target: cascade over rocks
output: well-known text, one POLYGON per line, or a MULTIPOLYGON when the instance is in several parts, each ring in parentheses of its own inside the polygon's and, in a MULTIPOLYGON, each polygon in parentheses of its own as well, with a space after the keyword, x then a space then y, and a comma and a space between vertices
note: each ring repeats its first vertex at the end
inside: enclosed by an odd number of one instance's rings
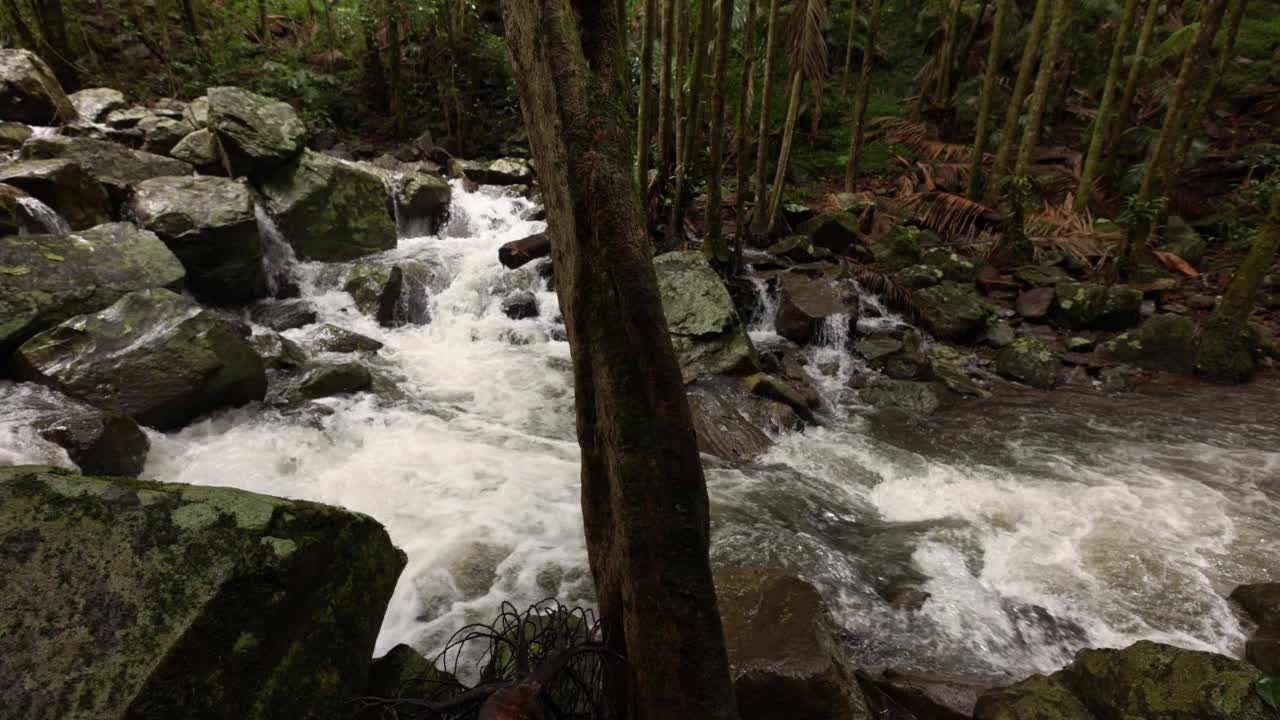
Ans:
MULTIPOLYGON (((211 87, 207 94, 207 123, 218 143, 234 177, 242 175, 256 179, 293 159, 302 152, 307 132, 305 125, 290 104, 235 87, 211 87)), ((202 126, 194 109, 190 125, 198 129, 202 126)))
POLYGON ((103 185, 86 171, 78 162, 64 159, 30 160, 0 165, 0 182, 19 188, 43 202, 61 215, 73 230, 82 230, 111 221, 111 202, 103 185))
POLYGON ((102 122, 110 112, 126 107, 126 100, 124 94, 118 90, 104 87, 82 89, 69 95, 68 99, 82 120, 90 122, 102 122))
POLYGON ((157 234, 182 262, 187 271, 188 284, 198 295, 215 303, 228 304, 241 303, 267 296, 268 285, 263 263, 263 244, 260 237, 251 192, 242 183, 224 178, 197 176, 156 178, 137 183, 129 200, 129 208, 139 225, 157 234))
POLYGON ((107 307, 129 292, 151 288, 179 288, 186 274, 180 262, 154 234, 126 223, 113 223, 69 235, 40 235, 0 237, 0 354, 6 355, 35 334, 79 314, 92 313, 107 307))
POLYGON ((180 160, 128 148, 112 142, 81 137, 60 137, 35 138, 25 143, 20 153, 23 159, 53 159, 62 158, 76 161, 103 184, 116 202, 123 201, 130 187, 135 184, 151 178, 167 176, 190 176, 194 170, 192 166, 180 160))
POLYGON ((317 319, 317 313, 314 306, 308 301, 300 299, 291 299, 282 301, 269 301, 259 304, 252 309, 250 315, 253 322, 281 332, 306 326, 315 323, 317 319))
POLYGON ((703 374, 742 374, 759 369, 759 361, 726 287, 701 253, 696 251, 668 253, 658 256, 654 262, 664 313, 684 379, 687 384, 703 374))
POLYGON ((364 352, 375 352, 384 346, 380 341, 358 333, 353 332, 329 323, 325 323, 317 328, 311 335, 311 343, 316 351, 346 354, 364 352))
POLYGON ((14 385, 0 384, 0 422, 16 422, 31 426, 40 437, 61 447, 82 472, 117 477, 133 477, 142 472, 150 445, 146 435, 132 418, 122 412, 97 408, 40 385, 22 383, 14 385))
POLYGON ((252 335, 249 340, 254 349, 262 359, 265 367, 269 370, 280 370, 289 371, 301 369, 307 362, 307 356, 300 346, 296 343, 275 332, 252 335))
POLYGON ((859 297, 855 287, 838 276, 828 275, 813 277, 793 272, 781 275, 779 282, 779 300, 776 318, 777 334, 799 344, 806 344, 815 340, 827 319, 838 316, 846 316, 850 324, 856 322, 859 306, 859 297))
POLYGON ((262 400, 267 387, 262 360, 234 327, 184 297, 160 288, 130 293, 99 313, 75 317, 25 342, 15 354, 16 372, 22 378, 53 386, 100 407, 124 410, 140 423, 163 430, 178 427, 211 410, 262 400))
POLYGON ((7 667, 6 682, 0 685, 0 705, 9 716, 89 720, 101 718, 216 718, 331 720, 346 717, 348 704, 363 691, 381 619, 406 558, 374 519, 334 507, 270 497, 233 489, 86 477, 53 468, 0 467, 0 527, 7 529, 0 560, 0 643, 7 667), (67 657, 77 658, 76 672, 68 672, 67 657))
POLYGON ((368 171, 325 155, 307 150, 295 160, 267 176, 262 185, 268 206, 282 234, 303 260, 340 261, 353 259, 397 247, 396 229, 387 206, 386 189, 380 177, 368 171))
POLYGON ((0 120, 20 122, 30 125, 47 126, 69 123, 76 119, 76 111, 54 74, 42 59, 28 50, 0 48, 0 120))
POLYGON ((772 445, 771 434, 799 429, 803 424, 801 419, 791 407, 775 400, 753 394, 744 384, 735 379, 717 376, 704 376, 687 385, 687 394, 693 417, 694 427, 700 451, 728 461, 746 463, 765 453, 772 445))
POLYGON ((383 326, 394 327, 409 324, 425 324, 430 321, 429 296, 435 274, 431 267, 419 260, 403 260, 390 265, 372 261, 359 262, 352 267, 344 288, 352 297, 358 309, 374 318, 383 326))

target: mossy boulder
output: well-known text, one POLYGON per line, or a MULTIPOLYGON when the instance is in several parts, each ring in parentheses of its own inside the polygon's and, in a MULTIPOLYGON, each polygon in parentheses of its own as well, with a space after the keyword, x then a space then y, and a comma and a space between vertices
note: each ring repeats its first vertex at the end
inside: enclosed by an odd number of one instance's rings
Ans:
POLYGON ((145 117, 138 123, 137 128, 143 137, 141 149, 147 152, 163 155, 170 155, 174 147, 195 129, 190 124, 182 120, 152 114, 145 117))
POLYGON ((243 183, 225 178, 198 176, 156 178, 140 182, 129 199, 129 208, 138 224, 158 235, 186 267, 189 287, 204 299, 221 304, 241 303, 267 296, 267 278, 263 263, 263 244, 259 233, 252 194, 243 183))
POLYGON ((42 235, 0 237, 0 354, 6 355, 33 335, 76 315, 98 311, 112 304, 129 292, 155 287, 176 288, 182 284, 185 272, 179 260, 154 234, 125 223, 103 225, 70 235, 42 235))
POLYGON ((307 132, 305 125, 292 106, 286 103, 236 87, 211 87, 207 94, 207 122, 230 168, 232 175, 245 176, 256 179, 292 160, 302 152, 307 132))
POLYGON ((1104 344, 1102 349, 1109 358, 1145 368, 1186 374, 1191 372, 1194 359, 1195 325, 1191 320, 1183 316, 1171 314, 1160 314, 1150 318, 1138 328, 1121 334, 1104 344))
POLYGON ((209 114, 209 101, 207 95, 202 95, 192 100, 183 111, 183 119, 197 129, 206 129, 208 126, 209 114))
POLYGON ((745 388, 753 395, 770 399, 784 404, 791 408, 800 417, 807 422, 815 424, 816 420, 809 403, 801 392, 783 380, 773 375, 766 373, 755 373, 745 377, 742 381, 745 388))
POLYGON ((267 176, 262 186, 270 210, 281 232, 301 259, 329 261, 349 260, 397 247, 396 229, 387 203, 387 191, 381 178, 370 172, 319 153, 305 151, 299 157, 267 176))
POLYGON ((745 374, 759 369, 759 363, 752 344, 725 285, 700 251, 687 251, 662 254, 653 260, 668 328, 686 384, 705 374, 745 374))
POLYGON ((939 337, 958 340, 972 339, 985 331, 989 320, 995 311, 991 305, 979 296, 973 285, 951 282, 944 282, 936 286, 916 291, 914 297, 929 330, 939 337))
POLYGON ((178 294, 160 288, 130 293, 98 313, 76 316, 26 341, 13 356, 18 377, 59 388, 96 406, 124 411, 140 423, 163 430, 178 427, 207 412, 263 399, 267 386, 262 359, 230 324, 178 294))
POLYGON ((798 344, 807 344, 818 339, 827 323, 843 323, 845 332, 855 322, 859 311, 860 301, 856 286, 834 273, 815 277, 795 272, 782 274, 779 281, 779 298, 775 321, 778 334, 798 344))
POLYGON ((207 175, 224 175, 226 171, 213 134, 207 129, 200 129, 186 134, 170 149, 169 154, 173 157, 188 163, 195 167, 198 172, 207 175))
POLYGON ((915 290, 925 289, 940 284, 944 278, 943 270, 930 265, 918 264, 906 267, 895 274, 896 281, 904 287, 915 290))
POLYGON ((991 691, 981 696, 974 710, 974 720, 1098 720, 1069 689, 1054 679, 1043 675, 1036 675, 1008 688, 991 691))
POLYGON ((334 507, 270 497, 233 489, 85 477, 45 467, 0 468, 0 577, 0 647, 6 660, 6 682, 0 685, 0 705, 10 717, 55 717, 61 720, 211 718, 338 720, 349 716, 349 702, 362 695, 381 618, 406 558, 374 519, 334 507))
POLYGON ((881 378, 859 392, 863 401, 876 408, 883 410, 895 410, 911 416, 925 416, 935 413, 944 407, 947 401, 946 388, 939 383, 885 378, 881 378))
MULTIPOLYGON (((430 701, 443 700, 465 690, 454 676, 438 668, 408 645, 401 644, 394 647, 385 655, 372 661, 364 696, 369 697, 395 699, 399 698, 430 701)), ((382 708, 372 707, 357 713, 357 720, 384 720, 382 708)))
POLYGON ((133 477, 141 473, 150 447, 148 437, 131 417, 119 411, 99 409, 46 387, 30 383, 8 384, 0 382, 0 425, 27 426, 42 439, 61 447, 80 470, 86 473, 120 477, 133 477))
POLYGON ((22 123, 0 121, 0 151, 16 150, 22 146, 33 134, 32 128, 22 123))
POLYGON ((801 263, 830 259, 832 255, 831 251, 823 247, 814 245, 811 239, 805 235, 791 235, 768 247, 767 252, 775 256, 801 263))
POLYGON ((115 89, 103 87, 81 89, 69 95, 68 99, 77 112, 81 119, 90 122, 99 122, 105 119, 108 113, 126 107, 126 98, 122 92, 115 89))
POLYGON ((429 303, 430 291, 435 275, 431 267, 418 260, 406 260, 391 264, 368 261, 356 263, 351 270, 344 287, 360 311, 374 318, 383 326, 392 327, 410 324, 424 324, 430 320, 429 303))
POLYGON ((526 161, 515 158, 503 158, 489 163, 453 158, 448 163, 449 176, 464 178, 474 183, 482 185, 527 185, 532 182, 534 175, 531 167, 526 161))
POLYGON ((851 213, 840 211, 831 211, 816 216, 802 223, 796 230, 798 234, 808 237, 814 247, 822 248, 838 255, 849 255, 853 247, 859 243, 858 218, 851 213))
POLYGON ((0 182, 19 188, 43 202, 61 215, 73 230, 84 230, 110 221, 112 209, 105 187, 76 161, 64 159, 21 161, 0 166, 0 182))
POLYGON ((313 399, 364 392, 370 390, 373 385, 373 376, 363 364, 352 362, 329 365, 321 365, 308 370, 298 383, 298 392, 304 398, 313 399))
POLYGON ((972 283, 977 277, 977 267, 974 262, 955 253, 946 248, 937 247, 922 252, 922 264, 936 268, 942 273, 944 280, 962 283, 972 283))
POLYGON ((1071 329, 1119 330, 1137 325, 1141 318, 1142 292, 1136 289, 1117 286, 1105 286, 1093 283, 1074 282, 1057 284, 1053 313, 1055 321, 1071 329))
POLYGON ((1000 351, 997 357, 997 370, 1000 375, 1038 388, 1050 388, 1056 385, 1061 362, 1058 354, 1043 341, 1036 337, 1024 336, 1015 339, 1000 351))
POLYGON ((742 720, 792 720, 796 718, 871 718, 870 712, 855 679, 850 661, 832 631, 836 625, 817 590, 809 583, 775 570, 751 568, 717 574, 716 584, 732 678, 742 720))
POLYGON ((899 270, 920 263, 923 258, 920 240, 921 230, 913 226, 899 224, 870 247, 877 262, 892 270, 899 270))
POLYGON ((362 352, 375 352, 383 347, 383 343, 375 339, 328 323, 320 325, 312 334, 311 339, 312 346, 316 351, 343 354, 348 354, 362 352))
POLYGON ((24 144, 21 153, 22 159, 67 159, 76 161, 105 186, 113 200, 120 203, 125 198, 131 186, 145 180, 158 177, 192 175, 194 168, 183 161, 133 149, 111 142, 84 137, 59 137, 36 137, 24 144))
POLYGON ((54 74, 42 59, 28 50, 0 48, 0 120, 21 122, 30 125, 48 126, 68 123, 76 119, 76 111, 54 74))

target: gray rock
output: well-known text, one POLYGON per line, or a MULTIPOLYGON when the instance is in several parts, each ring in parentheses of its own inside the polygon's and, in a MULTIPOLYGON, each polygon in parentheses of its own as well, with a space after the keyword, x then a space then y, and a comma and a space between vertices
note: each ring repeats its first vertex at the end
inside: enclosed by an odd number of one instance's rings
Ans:
POLYGON ((365 392, 373 387, 373 377, 369 370, 363 365, 351 361, 338 364, 317 366, 306 371, 299 383, 298 390, 301 396, 310 399, 314 399, 365 392))
POLYGON ((208 129, 199 129, 184 136, 170 149, 169 154, 175 158, 191 164, 199 172, 206 175, 225 175, 226 172, 213 135, 208 129))
POLYGON ((430 321, 429 302, 431 288, 435 278, 431 267, 418 260, 406 260, 391 264, 372 261, 359 262, 352 267, 344 288, 352 297, 357 308, 362 312, 375 318, 382 326, 393 327, 409 324, 424 324, 430 321))
POLYGON ((772 445, 771 435, 800 428, 803 422, 792 408, 780 402, 751 394, 743 384, 735 379, 705 375, 687 386, 687 392, 700 451, 731 462, 747 463, 766 452, 772 445))
POLYGON ((183 119, 198 130, 207 128, 209 115, 209 101, 207 96, 200 96, 191 101, 187 106, 183 113, 183 119))
POLYGON ((868 387, 861 390, 860 395, 864 401, 879 409, 891 409, 900 411, 912 416, 924 416, 932 414, 943 408, 946 400, 944 388, 936 383, 882 378, 875 381, 868 387))
POLYGON ((502 302, 502 311, 507 317, 517 320, 538 317, 539 312, 537 300, 533 293, 526 291, 521 291, 504 298, 502 302))
POLYGON ((80 90, 68 96, 69 101, 83 120, 90 122, 101 122, 109 112, 125 107, 126 101, 123 92, 110 88, 100 87, 80 90))
POLYGON ((759 361, 726 287, 700 251, 686 251, 661 254, 654 261, 664 313, 685 381, 690 382, 704 374, 745 374, 759 369, 759 361))
POLYGON ((1051 388, 1057 383, 1061 362, 1057 354, 1046 344, 1036 337, 1024 336, 1014 340, 997 355, 997 372, 1003 376, 1039 388, 1051 388))
POLYGON ((1040 319, 1046 317, 1053 305, 1057 290, 1052 286, 1032 288, 1019 294, 1015 303, 1016 312, 1022 317, 1028 319, 1040 319))
POLYGON ((859 296, 855 286, 836 274, 813 277, 793 272, 781 275, 779 282, 779 301, 775 321, 778 334, 798 344, 807 344, 817 339, 826 322, 843 320, 849 327, 856 321, 859 311, 859 296))
POLYGON ((142 472, 149 449, 149 439, 134 420, 122 412, 97 408, 40 385, 22 383, 8 386, 0 385, 0 422, 31 426, 40 437, 63 448, 69 457, 83 472, 119 477, 133 477, 142 472))
POLYGON ((0 151, 4 151, 15 150, 21 147, 33 134, 32 128, 22 123, 4 121, 0 121, 0 151))
MULTIPOLYGON (((305 124, 289 104, 235 87, 211 87, 207 95, 207 121, 234 176, 244 175, 256 179, 294 159, 302 152, 307 132, 305 124)), ((193 127, 200 128, 198 122, 192 122, 193 127)))
POLYGON ((396 247, 397 241, 396 230, 388 207, 386 187, 380 177, 368 171, 318 153, 306 151, 295 160, 271 173, 262 185, 268 206, 286 240, 292 245, 301 259, 332 261, 350 260, 396 247))
POLYGON ((123 200, 132 185, 156 177, 191 175, 195 168, 179 160, 127 148, 115 143, 85 138, 52 137, 48 138, 33 138, 23 146, 21 153, 23 159, 54 159, 61 158, 75 161, 106 186, 114 200, 123 200))
POLYGON ((175 146, 189 134, 193 131, 193 127, 184 121, 152 114, 144 118, 139 122, 137 127, 143 134, 142 151, 163 155, 169 155, 175 146))
POLYGON ((299 299, 280 301, 269 301, 261 303, 254 307, 250 315, 253 322, 281 332, 306 326, 315 323, 317 319, 317 315, 314 305, 308 301, 299 299))
POLYGON ((43 202, 62 216, 73 230, 84 230, 110 221, 111 205, 106 189, 77 162, 63 159, 31 160, 0 165, 0 182, 19 188, 43 202))
POLYGON ((102 122, 113 129, 124 130, 135 128, 142 120, 151 114, 146 108, 135 106, 115 109, 108 112, 102 120, 102 122))
POLYGON ((362 352, 375 352, 383 347, 383 344, 375 339, 327 323, 320 326, 311 336, 312 344, 317 351, 344 354, 362 352))
POLYGON ((306 365, 307 359, 306 355, 302 348, 292 341, 277 333, 272 332, 251 336, 250 342, 254 349, 258 353, 267 369, 290 371, 300 369, 306 365))
POLYGON ((29 125, 48 126, 68 123, 77 119, 76 111, 53 73, 43 60, 29 50, 0 48, 0 120, 20 122, 29 125))

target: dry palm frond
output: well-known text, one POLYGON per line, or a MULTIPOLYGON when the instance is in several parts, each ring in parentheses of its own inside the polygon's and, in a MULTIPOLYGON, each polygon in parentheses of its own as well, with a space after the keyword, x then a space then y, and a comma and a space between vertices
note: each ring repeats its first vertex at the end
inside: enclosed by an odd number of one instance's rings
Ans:
POLYGON ((1086 261, 1097 258, 1105 259, 1109 253, 1111 244, 1121 238, 1118 232, 1104 232, 1096 229, 1091 212, 1077 213, 1073 210, 1074 196, 1069 192, 1061 205, 1056 206, 1046 202, 1044 208, 1028 217, 1026 232, 1038 249, 1049 247, 1071 254, 1086 261))
POLYGON ((843 257, 840 262, 849 274, 864 288, 880 296, 891 306, 908 316, 913 323, 924 326, 931 334, 938 334, 928 321, 922 306, 912 290, 897 283, 892 276, 848 257, 843 257))
POLYGON ((902 145, 909 148, 923 159, 930 161, 952 161, 969 162, 972 157, 972 146, 949 143, 935 138, 925 124, 906 118, 889 116, 876 119, 873 124, 876 133, 887 143, 902 145))
POLYGON ((827 19, 827 0, 800 0, 793 10, 788 29, 788 44, 792 54, 792 61, 813 88, 816 103, 820 109, 822 103, 822 81, 825 77, 828 69, 828 50, 822 28, 827 19))
POLYGON ((941 187, 957 190, 963 190, 967 185, 972 172, 972 165, 968 162, 935 162, 930 165, 933 177, 941 187))
POLYGON ((978 220, 985 216, 996 214, 992 208, 957 194, 939 191, 912 194, 899 200, 896 205, 896 210, 904 217, 916 220, 931 230, 943 236, 976 234, 978 220))

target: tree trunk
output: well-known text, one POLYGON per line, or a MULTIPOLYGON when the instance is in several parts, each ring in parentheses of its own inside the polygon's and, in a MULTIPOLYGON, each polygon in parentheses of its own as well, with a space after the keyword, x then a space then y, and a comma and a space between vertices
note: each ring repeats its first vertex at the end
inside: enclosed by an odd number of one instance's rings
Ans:
POLYGON ((844 184, 846 192, 855 192, 858 178, 860 156, 865 136, 865 128, 866 114, 870 91, 872 66, 874 62, 874 50, 877 40, 881 8, 881 0, 871 0, 869 11, 868 29, 852 121, 852 128, 844 184))
MULTIPOLYGON (((1195 38, 1185 54, 1173 88, 1161 130, 1151 155, 1143 181, 1134 202, 1135 207, 1144 208, 1163 197, 1166 189, 1176 172, 1172 165, 1176 148, 1192 106, 1201 71, 1218 30, 1227 0, 1210 0, 1203 8, 1195 38)), ((1129 226, 1118 268, 1122 278, 1130 278, 1146 260, 1147 243, 1156 225, 1148 213, 1141 213, 1141 219, 1129 226)))
POLYGON ((265 45, 267 41, 267 17, 266 0, 257 0, 257 13, 259 41, 265 45))
POLYGON ((768 232, 770 221, 766 216, 768 211, 765 195, 767 188, 766 181, 768 144, 774 67, 778 37, 778 21, 780 0, 771 0, 767 24, 766 49, 757 144, 756 165, 753 188, 755 202, 751 227, 751 232, 756 235, 762 235, 768 232))
POLYGON ((841 84, 841 90, 842 94, 847 95, 849 88, 849 81, 851 76, 852 62, 852 57, 856 36, 857 18, 859 6, 859 0, 851 0, 850 5, 849 28, 848 26, 846 45, 846 52, 844 60, 841 84))
MULTIPOLYGON (((379 47, 376 36, 376 24, 371 9, 367 4, 361 20, 361 28, 365 47, 364 51, 365 81, 369 88, 370 98, 374 106, 381 109, 388 106, 388 90, 379 47)), ((326 7, 328 0, 324 0, 326 7)))
MULTIPOLYGON (((688 0, 676 0, 676 10, 675 83, 673 87, 674 113, 674 134, 675 138, 674 161, 677 168, 684 164, 684 147, 685 119, 688 113, 686 89, 688 78, 689 13, 688 0)), ((668 228, 668 236, 674 239, 676 229, 668 228)))
POLYGON ((619 720, 733 720, 737 715, 709 559, 709 501, 684 386, 666 326, 643 219, 631 181, 631 130, 623 93, 626 64, 622 31, 612 4, 583 0, 503 0, 505 27, 522 108, 546 201, 559 296, 573 360, 585 532, 605 644, 627 661, 607 663, 606 687, 619 720))
POLYGON ((675 62, 675 15, 677 3, 684 0, 664 0, 664 8, 662 22, 662 51, 658 111, 658 144, 656 164, 657 170, 657 195, 661 197, 666 187, 670 173, 673 138, 674 110, 672 93, 680 91, 673 83, 673 66, 675 62))
POLYGON ((989 124, 996 84, 996 80, 1002 55, 1002 48, 1009 6, 1012 0, 997 0, 992 39, 989 48, 979 105, 979 109, 976 126, 974 147, 966 196, 977 202, 981 195, 983 162, 988 142, 989 124))
POLYGON ((388 0, 387 5, 389 86, 390 96, 388 108, 390 113, 397 138, 403 138, 405 134, 405 120, 402 99, 402 58, 400 32, 400 9, 396 0, 388 0))
POLYGON ((639 89, 639 107, 637 123, 637 132, 635 178, 636 185, 643 198, 648 184, 650 144, 653 133, 652 82, 654 46, 657 27, 657 0, 645 0, 644 11, 639 89))
POLYGON ((1280 249, 1280 193, 1273 193, 1268 218, 1246 257, 1234 275, 1221 302, 1206 322, 1197 342, 1195 369, 1201 375, 1224 382, 1241 382, 1250 378, 1256 369, 1253 354, 1256 339, 1248 321, 1263 281, 1280 249))
MULTIPOLYGON (((788 97, 788 106, 780 152, 767 210, 765 232, 772 232, 776 224, 785 184, 785 177, 791 152, 803 84, 803 75, 796 60, 797 67, 793 70, 788 97)), ((874 4, 880 0, 871 0, 874 4)))
POLYGON ((1117 107, 1111 125, 1107 130, 1105 143, 1102 151, 1103 161, 1099 176, 1104 177, 1110 176, 1120 144, 1121 137, 1129 122, 1129 116, 1142 77, 1148 46, 1154 31, 1161 0, 1147 0, 1147 6, 1129 69, 1121 101, 1117 107))
MULTIPOLYGON (((965 41, 953 63, 954 72, 959 73, 964 69, 976 43, 990 0, 982 0, 979 6, 974 20, 966 37, 965 41)), ((951 95, 954 95, 955 87, 953 86, 951 95)), ((951 96, 948 96, 948 104, 951 100, 951 96)))
POLYGON ((944 42, 939 58, 939 77, 935 102, 940 107, 946 108, 951 91, 954 57, 957 51, 959 26, 962 8, 962 0, 951 0, 951 4, 944 27, 944 42))
POLYGON ((688 169, 692 162, 699 134, 702 90, 711 31, 715 18, 710 0, 704 0, 701 4, 700 15, 694 41, 692 62, 689 73, 689 91, 687 99, 687 116, 684 123, 683 146, 676 168, 671 213, 669 225, 668 247, 676 246, 683 235, 683 223, 689 196, 688 169))
POLYGON ((1196 103, 1176 151, 1173 167, 1180 168, 1184 165, 1197 130, 1201 125, 1233 54, 1245 8, 1245 0, 1231 0, 1231 4, 1227 11, 1227 33, 1214 64, 1210 71, 1211 76, 1199 84, 1201 88, 1196 103))
POLYGON ((1031 83, 1039 54, 1039 47, 1048 13, 1049 0, 1037 0, 1028 31, 1028 36, 1019 67, 1012 93, 1009 99, 996 156, 988 181, 986 195, 990 204, 994 204, 998 196, 998 181, 1007 173, 1009 162, 1014 150, 1014 139, 1017 134, 1017 128, 1024 97, 1031 83))
POLYGON ((24 45, 33 52, 39 55, 43 55, 43 48, 36 35, 23 18, 15 0, 2 0, 7 14, 19 37, 24 45))
POLYGON ((193 4, 195 0, 180 0, 180 6, 184 23, 187 31, 193 43, 199 51, 202 49, 202 44, 196 12, 193 4))
POLYGON ((33 0, 33 6, 36 10, 36 17, 46 51, 41 53, 47 60, 62 86, 68 93, 79 89, 78 73, 72 58, 66 30, 66 20, 61 0, 33 0))
POLYGON ((734 270, 735 275, 741 268, 741 260, 746 236, 750 233, 749 222, 745 213, 745 197, 749 172, 747 141, 747 125, 751 109, 751 84, 754 73, 756 52, 754 35, 757 16, 758 4, 757 0, 749 0, 748 11, 744 33, 744 57, 739 101, 735 125, 736 151, 735 227, 734 270))
POLYGON ((1040 65, 1028 112, 1028 116, 1018 154, 1014 172, 1015 176, 1028 177, 1030 163, 1038 142, 1046 105, 1059 52, 1070 21, 1072 0, 1055 0, 1054 11, 1048 34, 1048 40, 1040 65))
POLYGON ((1112 123, 1113 103, 1118 79, 1129 37, 1137 13, 1137 0, 1126 0, 1113 45, 1098 111, 1090 130, 1088 147, 1080 179, 1077 187, 1074 207, 1077 212, 1083 212, 1087 207, 1101 156, 1103 142, 1112 123))
POLYGON ((729 249, 722 232, 722 187, 725 113, 727 85, 729 46, 731 39, 734 0, 719 0, 719 23, 713 85, 712 116, 710 126, 710 159, 708 172, 706 218, 703 251, 714 263, 722 267, 730 262, 729 249))

